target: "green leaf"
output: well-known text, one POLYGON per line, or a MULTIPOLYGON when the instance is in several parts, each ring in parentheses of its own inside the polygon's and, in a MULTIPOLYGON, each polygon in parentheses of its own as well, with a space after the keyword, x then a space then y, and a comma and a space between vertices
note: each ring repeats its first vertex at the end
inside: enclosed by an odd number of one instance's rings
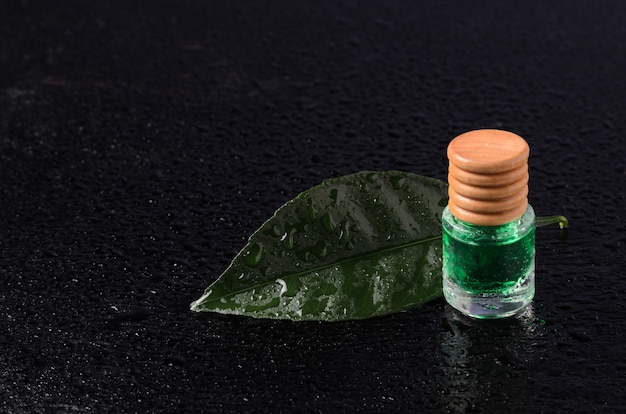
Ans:
POLYGON ((380 172, 365 171, 329 180, 301 194, 278 209, 275 214, 256 231, 219 279, 207 288, 203 296, 190 305, 193 311, 210 311, 264 318, 332 321, 367 318, 400 311, 417 306, 441 295, 441 213, 447 202, 447 185, 439 180, 398 171, 380 172))

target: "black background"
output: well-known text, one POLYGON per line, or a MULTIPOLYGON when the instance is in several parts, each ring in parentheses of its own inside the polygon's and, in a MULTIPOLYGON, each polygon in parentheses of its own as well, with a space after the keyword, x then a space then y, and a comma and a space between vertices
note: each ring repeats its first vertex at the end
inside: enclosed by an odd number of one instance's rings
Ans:
POLYGON ((626 119, 626 3, 618 1, 525 2, 312 1, 11 1, 0 3, 0 411, 17 413, 50 412, 617 412, 623 407, 626 372, 624 350, 626 119), (518 318, 484 323, 460 319, 441 299, 405 313, 358 322, 334 323, 295 323, 191 313, 187 306, 222 272, 250 234, 283 203, 326 178, 367 169, 398 169, 446 179, 446 143, 461 132, 484 127, 507 129, 524 136, 531 146, 530 201, 539 216, 564 213, 572 224, 566 235, 555 226, 537 231, 537 292, 533 306, 518 318))

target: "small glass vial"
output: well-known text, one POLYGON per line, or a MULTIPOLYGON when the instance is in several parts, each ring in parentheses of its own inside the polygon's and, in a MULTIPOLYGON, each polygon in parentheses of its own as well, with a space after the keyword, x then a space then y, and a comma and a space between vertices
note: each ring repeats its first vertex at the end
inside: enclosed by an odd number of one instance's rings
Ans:
POLYGON ((488 129, 467 132, 455 138, 448 146, 449 172, 449 204, 444 210, 442 218, 443 236, 443 293, 448 303, 461 312, 474 318, 501 318, 516 314, 532 301, 534 296, 535 230, 535 217, 533 209, 528 203, 528 165, 529 147, 525 140, 518 135, 505 131, 488 129))

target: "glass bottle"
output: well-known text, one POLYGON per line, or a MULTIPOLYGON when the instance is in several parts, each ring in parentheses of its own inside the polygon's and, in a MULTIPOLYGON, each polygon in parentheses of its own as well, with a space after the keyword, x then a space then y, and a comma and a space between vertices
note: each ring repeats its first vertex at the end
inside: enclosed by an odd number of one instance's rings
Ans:
POLYGON ((528 165, 529 147, 524 139, 510 132, 490 129, 467 132, 455 138, 448 146, 449 172, 449 202, 442 215, 443 235, 443 288, 444 296, 449 304, 464 314, 477 318, 499 318, 514 315, 531 302, 534 296, 535 228, 535 217, 533 209, 528 203, 528 165))

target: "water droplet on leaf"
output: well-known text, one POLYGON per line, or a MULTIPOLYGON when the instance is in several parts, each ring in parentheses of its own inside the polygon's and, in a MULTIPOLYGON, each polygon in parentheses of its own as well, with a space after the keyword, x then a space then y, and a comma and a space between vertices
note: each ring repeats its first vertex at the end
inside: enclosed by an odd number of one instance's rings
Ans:
POLYGON ((251 267, 255 267, 260 263, 264 256, 264 248, 260 241, 252 244, 247 252, 243 255, 243 259, 246 264, 251 267))

